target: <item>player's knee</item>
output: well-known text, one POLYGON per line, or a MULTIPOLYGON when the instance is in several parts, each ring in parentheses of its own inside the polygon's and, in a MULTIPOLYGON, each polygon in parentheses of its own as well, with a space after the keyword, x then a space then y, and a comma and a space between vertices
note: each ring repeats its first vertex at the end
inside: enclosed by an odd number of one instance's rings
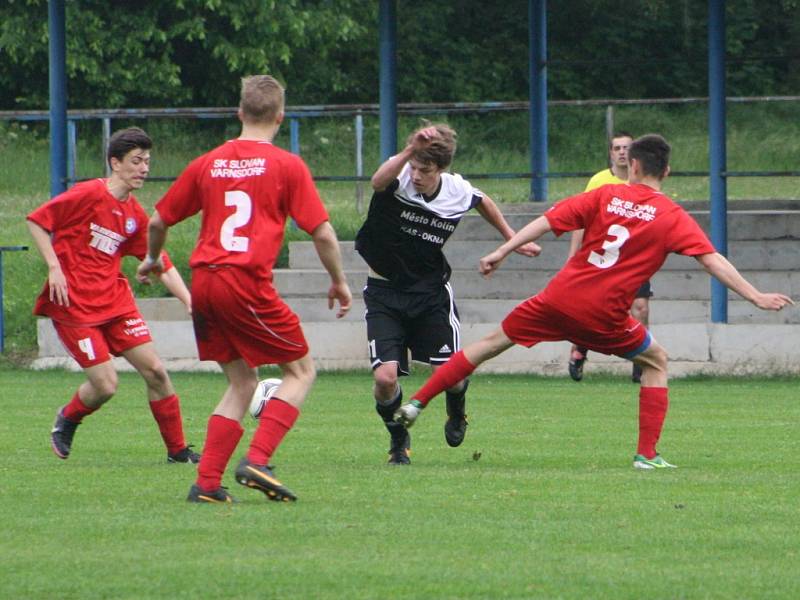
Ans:
POLYGON ((665 371, 667 370, 668 358, 668 354, 665 348, 660 346, 656 346, 652 348, 652 352, 650 353, 652 361, 654 367, 659 369, 665 371))
POLYGON ((307 355, 302 359, 284 365, 284 369, 287 371, 286 374, 295 378, 306 386, 310 387, 316 379, 316 368, 312 359, 307 355))
POLYGON ((142 375, 149 387, 156 388, 162 388, 169 385, 170 381, 168 373, 164 365, 160 360, 156 358, 141 370, 142 375))
POLYGON ((398 378, 396 369, 385 369, 379 368, 374 371, 374 377, 376 392, 380 394, 384 398, 388 393, 393 393, 396 388, 398 378))
POLYGON ((118 386, 118 377, 115 371, 106 376, 92 381, 92 386, 94 389, 95 394, 100 402, 104 402, 111 398, 116 393, 118 386))

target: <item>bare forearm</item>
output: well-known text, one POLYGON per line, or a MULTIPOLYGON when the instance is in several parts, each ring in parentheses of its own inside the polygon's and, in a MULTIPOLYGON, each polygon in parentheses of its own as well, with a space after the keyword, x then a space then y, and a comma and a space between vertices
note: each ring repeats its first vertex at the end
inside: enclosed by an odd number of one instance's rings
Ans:
POLYGON ((148 250, 147 254, 152 260, 156 261, 160 256, 162 250, 166 242, 167 234, 167 228, 157 211, 151 217, 148 227, 148 250))
POLYGON ((330 223, 326 221, 316 228, 312 234, 312 238, 315 246, 316 251, 324 267, 329 274, 333 283, 344 283, 346 280, 343 269, 340 249, 337 237, 333 228, 330 223))
POLYGON ((52 242, 50 237, 50 233, 37 224, 27 220, 27 225, 38 251, 49 268, 60 267, 60 263, 53 247, 52 242))
POLYGON ((505 255, 507 255, 512 252, 517 248, 529 242, 532 242, 538 239, 547 232, 551 230, 549 222, 544 216, 541 216, 532 221, 516 233, 502 245, 497 249, 505 255))
POLYGON ((188 307, 191 305, 191 298, 190 293, 179 271, 174 266, 160 275, 160 280, 171 294, 177 298, 188 307))
POLYGON ((475 208, 487 222, 500 232, 504 239, 509 240, 515 233, 506 220, 494 201, 488 196, 484 195, 483 200, 475 208))
POLYGON ((374 190, 379 191, 384 190, 398 177, 404 166, 412 156, 413 148, 409 145, 396 155, 387 160, 376 170, 371 179, 371 184, 374 190))
POLYGON ((742 276, 736 268, 725 257, 718 253, 696 256, 698 261, 708 273, 715 277, 724 285, 748 301, 753 302, 760 292, 742 276))

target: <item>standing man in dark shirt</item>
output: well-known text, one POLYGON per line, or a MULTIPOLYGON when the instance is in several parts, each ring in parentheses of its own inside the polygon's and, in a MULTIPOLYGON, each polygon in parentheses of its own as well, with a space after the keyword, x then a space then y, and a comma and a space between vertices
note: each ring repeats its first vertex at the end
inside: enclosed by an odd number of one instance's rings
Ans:
MULTIPOLYGON (((474 208, 508 240, 515 234, 492 200, 460 176, 447 172, 456 150, 456 132, 444 124, 424 125, 410 135, 405 148, 380 166, 371 179, 374 191, 367 218, 356 238, 356 249, 369 265, 369 274, 364 293, 369 351, 373 372, 376 409, 390 434, 389 465, 410 464, 410 437, 406 428, 393 420, 394 413, 400 406, 403 394, 397 376, 408 375, 408 350, 413 360, 429 363, 434 371, 461 348, 459 319, 450 282, 451 268, 441 250, 465 213, 474 208)), ((447 420, 444 427, 445 439, 451 447, 460 446, 466 431, 465 397, 469 380, 462 380, 446 391, 447 420)), ((535 257, 542 249, 532 242, 520 247, 518 253, 535 257)))

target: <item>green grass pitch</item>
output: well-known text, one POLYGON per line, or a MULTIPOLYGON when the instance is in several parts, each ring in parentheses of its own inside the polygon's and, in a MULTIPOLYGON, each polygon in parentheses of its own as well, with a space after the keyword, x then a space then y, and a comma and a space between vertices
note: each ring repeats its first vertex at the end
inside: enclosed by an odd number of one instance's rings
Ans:
MULTIPOLYGON (((125 598, 800 598, 800 488, 797 380, 788 379, 693 379, 673 381, 670 410, 659 449, 679 469, 647 473, 631 468, 637 429, 637 388, 624 378, 590 376, 578 385, 568 379, 475 375, 468 398, 469 431, 462 448, 450 449, 443 440, 444 401, 437 397, 414 427, 411 467, 386 466, 387 436, 373 411, 369 373, 321 374, 297 424, 273 459, 280 478, 300 496, 296 504, 269 503, 262 495, 237 485, 228 472, 224 482, 241 503, 232 506, 188 505, 184 499, 195 474, 192 465, 168 465, 138 377, 122 373, 118 395, 78 429, 70 460, 60 462, 49 450, 48 433, 57 407, 69 399, 83 375, 56 371, 0 370, 0 473, 0 598, 125 598)), ((225 384, 220 374, 175 374, 189 441, 202 446, 206 420, 225 384)), ((248 418, 246 434, 233 462, 244 452, 255 422, 248 418)), ((416 376, 403 382, 408 396, 423 379, 416 376)))

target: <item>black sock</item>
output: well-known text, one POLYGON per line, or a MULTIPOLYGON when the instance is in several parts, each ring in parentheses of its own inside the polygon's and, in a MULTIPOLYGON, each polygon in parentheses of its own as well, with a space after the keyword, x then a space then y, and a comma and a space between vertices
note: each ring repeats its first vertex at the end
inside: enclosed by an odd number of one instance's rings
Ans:
POLYGON ((382 404, 376 400, 375 408, 393 439, 400 439, 404 438, 406 434, 406 430, 404 426, 394 421, 394 414, 400 407, 403 396, 402 389, 398 383, 398 390, 394 399, 388 404, 382 404))
POLYGON ((446 398, 448 410, 448 415, 450 412, 450 407, 454 408, 463 412, 464 400, 469 384, 469 379, 465 379, 463 388, 460 392, 454 393, 446 390, 446 398))

